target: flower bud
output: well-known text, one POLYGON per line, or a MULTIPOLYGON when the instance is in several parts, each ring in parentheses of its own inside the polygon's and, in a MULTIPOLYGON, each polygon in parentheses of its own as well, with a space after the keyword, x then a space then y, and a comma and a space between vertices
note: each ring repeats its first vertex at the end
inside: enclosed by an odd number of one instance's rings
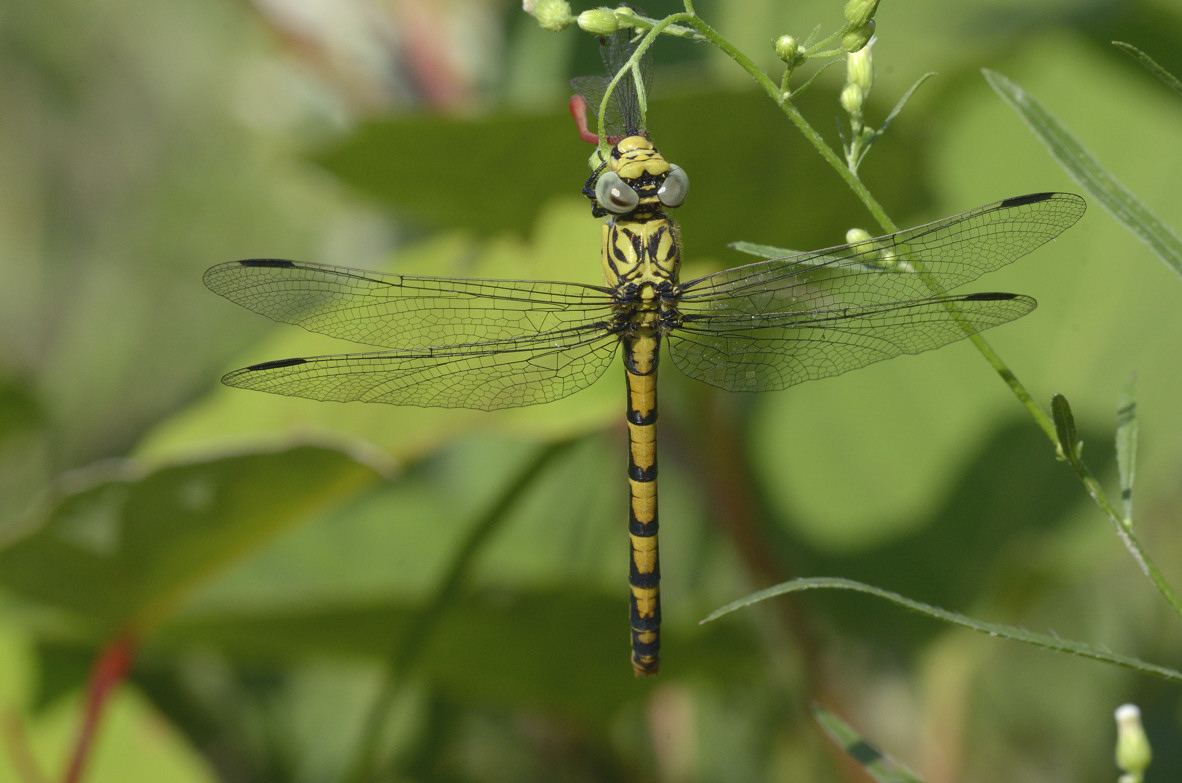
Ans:
POLYGON ((874 78, 874 72, 872 54, 873 40, 859 50, 847 55, 847 83, 859 85, 864 94, 869 92, 873 84, 874 78))
POLYGON ((523 11, 535 17, 541 27, 552 32, 560 32, 576 19, 571 14, 570 4, 563 0, 523 0, 523 11))
POLYGON ((859 85, 852 83, 848 83, 843 87, 840 97, 840 103, 845 112, 852 117, 860 117, 865 99, 865 93, 859 85))
POLYGON ((783 35, 775 41, 774 47, 777 57, 787 64, 791 65, 797 62, 801 55, 801 50, 799 44, 794 36, 788 35, 783 35))
POLYGON ((849 244, 854 244, 872 239, 871 235, 865 229, 859 228, 850 228, 846 234, 846 242, 849 244))
POLYGON ((626 5, 621 5, 611 10, 621 26, 630 27, 645 27, 642 25, 638 25, 639 19, 634 9, 626 5))
POLYGON ((577 19, 577 23, 580 29, 592 34, 602 36, 610 35, 619 29, 619 23, 613 11, 608 8, 597 8, 581 12, 577 19))
POLYGON ((879 4, 879 0, 849 0, 846 5, 844 11, 844 16, 848 25, 852 28, 859 28, 863 26, 868 22, 872 20, 879 4))
POLYGON ((842 48, 848 52, 856 52, 863 48, 870 40, 873 35, 875 28, 875 21, 871 19, 864 24, 856 28, 851 29, 842 36, 842 48))
POLYGON ((1141 780, 1142 773, 1149 765, 1152 756, 1150 746, 1141 723, 1140 710, 1135 704, 1124 704, 1115 711, 1118 733, 1116 752, 1117 766, 1134 780, 1141 780))

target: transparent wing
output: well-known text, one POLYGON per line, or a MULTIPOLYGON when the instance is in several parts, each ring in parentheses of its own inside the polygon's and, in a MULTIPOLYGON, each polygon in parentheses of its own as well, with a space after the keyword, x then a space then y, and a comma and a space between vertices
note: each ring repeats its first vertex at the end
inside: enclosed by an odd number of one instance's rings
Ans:
POLYGON ((1058 236, 1082 216, 1085 205, 1080 196, 1048 193, 1011 198, 922 226, 867 241, 762 262, 709 275, 682 285, 678 307, 684 322, 668 338, 672 360, 685 374, 731 391, 777 390, 806 380, 840 374, 892 356, 929 350, 1022 316, 1035 307, 1033 299, 1008 294, 942 295, 947 291, 1009 263, 1058 236))
POLYGON ((314 332, 384 348, 409 349, 528 338, 569 329, 594 329, 611 318, 611 295, 606 289, 574 283, 517 280, 457 279, 386 274, 335 266, 267 259, 228 262, 210 268, 203 277, 208 288, 237 304, 279 322, 294 324, 314 332))
POLYGON ((602 328, 588 327, 511 340, 436 348, 311 357, 268 362, 230 372, 222 379, 225 385, 324 401, 363 401, 427 407, 466 408, 489 410, 546 403, 584 389, 600 377, 615 354, 619 336, 602 328))
POLYGON ((753 325, 750 316, 714 317, 705 322, 693 322, 670 335, 669 344, 674 364, 688 376, 730 391, 776 391, 804 381, 836 375, 903 354, 913 354, 931 350, 1020 317, 1035 309, 1036 302, 1030 297, 1008 294, 979 294, 960 297, 943 297, 854 308, 816 309, 764 319, 753 325))

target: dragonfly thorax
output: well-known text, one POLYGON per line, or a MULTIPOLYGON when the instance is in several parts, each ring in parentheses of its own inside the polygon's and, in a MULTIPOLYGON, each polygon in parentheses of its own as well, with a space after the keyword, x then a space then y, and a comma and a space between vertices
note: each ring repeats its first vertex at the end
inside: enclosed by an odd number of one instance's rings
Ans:
POLYGON ((668 162, 645 136, 633 135, 620 140, 613 148, 608 160, 590 177, 583 191, 594 203, 593 214, 611 216, 603 229, 603 259, 606 282, 614 289, 617 301, 638 302, 637 290, 650 291, 645 310, 652 310, 658 288, 678 284, 680 253, 676 226, 664 213, 663 208, 677 206, 684 201, 689 185, 682 170, 668 162))
POLYGON ((670 165, 656 149, 650 140, 642 136, 633 135, 620 140, 613 149, 608 161, 609 168, 626 181, 641 181, 646 174, 655 177, 667 174, 670 170, 670 165))

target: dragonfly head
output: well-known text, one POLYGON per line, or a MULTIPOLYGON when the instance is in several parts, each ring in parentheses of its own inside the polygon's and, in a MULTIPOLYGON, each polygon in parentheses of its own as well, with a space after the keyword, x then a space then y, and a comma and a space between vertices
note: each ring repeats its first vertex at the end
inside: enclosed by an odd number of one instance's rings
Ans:
POLYGON ((624 215, 639 211, 656 214, 664 207, 677 207, 683 203, 688 192, 688 179, 681 168, 668 162, 645 136, 633 135, 617 141, 605 163, 590 178, 584 191, 594 202, 593 213, 599 216, 606 214, 624 215))

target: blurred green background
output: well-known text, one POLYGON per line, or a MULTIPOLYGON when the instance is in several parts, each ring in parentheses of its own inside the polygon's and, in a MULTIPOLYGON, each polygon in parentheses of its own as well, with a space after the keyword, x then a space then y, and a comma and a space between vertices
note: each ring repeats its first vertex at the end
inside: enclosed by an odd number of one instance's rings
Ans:
MULTIPOLYGON (((971 615, 1071 637, 1171 666, 1182 657, 1179 625, 1013 396, 967 344, 776 393, 732 396, 683 379, 669 363, 661 381, 662 561, 665 628, 662 675, 635 682, 627 658, 623 377, 613 369, 593 389, 550 405, 493 414, 315 403, 221 388, 219 375, 244 363, 351 348, 251 315, 206 291, 200 273, 217 261, 264 256, 422 273, 600 282, 599 227, 579 193, 591 147, 578 141, 566 110, 569 77, 599 71, 595 40, 581 32, 545 33, 513 3, 472 0, 43 2, 8 4, 0 15, 0 606, 0 703, 10 719, 0 780, 20 780, 19 744, 56 777, 76 735, 88 662, 121 629, 144 634, 131 682, 114 697, 90 764, 90 781, 342 781, 379 716, 377 780, 566 781, 867 780, 811 722, 810 700, 833 710, 929 781, 1112 781, 1113 708, 1139 702, 1157 755, 1150 781, 1182 774, 1178 689, 1137 674, 947 628, 860 595, 813 593, 777 600, 699 628, 706 613, 757 588, 797 576, 848 576, 971 615)), ((936 71, 872 151, 860 173, 899 225, 916 224, 1011 195, 1076 188, 980 77, 981 67, 1001 72, 1041 99, 1130 188, 1176 227, 1182 159, 1180 101, 1108 42, 1125 39, 1182 74, 1182 10, 1176 2, 917 1, 880 7, 869 120, 876 123, 922 73, 936 71)), ((1179 279, 1096 206, 1075 229, 974 288, 1035 295, 1036 313, 987 336, 1042 405, 1056 392, 1071 399, 1090 463, 1116 497, 1111 445, 1118 391, 1135 371, 1142 428, 1136 503, 1139 534, 1168 577, 1182 583, 1182 436, 1179 279)), ((840 243, 851 225, 876 230, 855 200, 736 65, 705 46, 661 41, 649 125, 661 150, 688 171, 694 187, 680 218, 687 277, 749 260, 725 247, 736 239, 804 249, 840 243)), ((698 13, 778 78, 771 40, 840 26, 842 2, 697 2, 698 13)), ((839 66, 806 92, 800 107, 827 139, 837 139, 839 66)), ((673 2, 648 2, 650 16, 676 11, 673 2)))

